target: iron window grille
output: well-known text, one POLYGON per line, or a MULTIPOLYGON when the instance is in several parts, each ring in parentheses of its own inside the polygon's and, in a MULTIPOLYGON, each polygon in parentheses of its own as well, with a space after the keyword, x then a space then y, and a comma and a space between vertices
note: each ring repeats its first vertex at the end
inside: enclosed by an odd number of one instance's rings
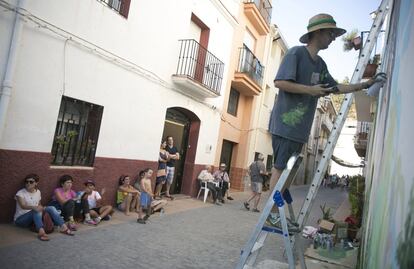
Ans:
POLYGON ((260 86, 262 85, 263 75, 264 71, 264 67, 260 62, 258 59, 252 52, 244 43, 242 48, 240 48, 239 59, 238 68, 237 72, 245 73, 260 86))
POLYGON ((72 166, 74 165, 81 166, 93 166, 95 158, 96 150, 100 127, 103 111, 103 107, 98 105, 64 96, 63 95, 60 107, 51 154, 52 152, 52 165, 72 166))
POLYGON ((193 39, 185 39, 183 40, 179 40, 180 44, 180 51, 176 75, 181 76, 185 76, 199 83, 209 90, 219 95, 223 77, 224 63, 193 39))
POLYGON ((131 0, 98 0, 110 8, 114 10, 121 15, 126 18, 128 17, 129 9, 130 4, 131 0))

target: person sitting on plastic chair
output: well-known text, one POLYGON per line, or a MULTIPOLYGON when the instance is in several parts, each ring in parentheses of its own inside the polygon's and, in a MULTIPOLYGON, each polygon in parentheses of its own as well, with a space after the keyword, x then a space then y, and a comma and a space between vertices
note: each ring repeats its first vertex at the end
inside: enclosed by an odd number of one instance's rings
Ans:
POLYGON ((219 185, 221 189, 223 199, 222 201, 224 204, 224 199, 226 196, 227 193, 227 199, 229 200, 233 200, 229 193, 230 181, 229 175, 228 174, 226 170, 226 165, 225 163, 221 163, 219 168, 213 175, 215 180, 219 182, 219 185))
MULTIPOLYGON (((211 172, 212 172, 212 167, 209 165, 207 165, 204 170, 201 171, 198 177, 198 179, 200 182, 200 188, 199 195, 204 184, 206 184, 207 189, 212 192, 213 199, 213 203, 217 205, 222 205, 218 201, 223 201, 221 189, 218 185, 218 181, 215 181, 213 176, 211 172)), ((206 191, 208 190, 203 190, 206 191)))

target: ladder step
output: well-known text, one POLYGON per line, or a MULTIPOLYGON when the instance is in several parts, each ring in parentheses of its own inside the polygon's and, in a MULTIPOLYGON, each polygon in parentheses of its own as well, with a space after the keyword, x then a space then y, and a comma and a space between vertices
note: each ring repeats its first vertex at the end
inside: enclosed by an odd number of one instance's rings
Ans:
MULTIPOLYGON (((283 230, 280 228, 268 226, 264 226, 263 225, 262 230, 268 232, 275 233, 283 235, 283 230)), ((289 234, 291 236, 295 234, 296 233, 300 233, 300 231, 296 232, 294 232, 290 231, 289 234)))
POLYGON ((256 242, 252 250, 251 249, 251 253, 253 253, 258 250, 262 248, 264 244, 262 243, 256 242))

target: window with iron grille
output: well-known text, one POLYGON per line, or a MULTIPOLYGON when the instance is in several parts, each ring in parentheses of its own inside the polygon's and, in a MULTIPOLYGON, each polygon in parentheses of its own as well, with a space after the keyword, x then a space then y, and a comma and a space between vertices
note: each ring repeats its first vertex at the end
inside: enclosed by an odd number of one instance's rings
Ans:
POLYGON ((74 166, 72 165, 83 166, 93 166, 96 151, 99 132, 103 111, 103 106, 98 105, 75 99, 69 97, 63 96, 62 99, 58 116, 53 144, 51 152, 52 154, 52 164, 57 165, 74 166))
POLYGON ((103 3, 107 6, 114 10, 124 17, 127 18, 128 18, 130 4, 131 0, 97 0, 103 3))
POLYGON ((238 105, 239 101, 240 93, 236 90, 232 88, 231 87, 230 93, 228 105, 227 110, 228 113, 234 116, 237 116, 238 105))

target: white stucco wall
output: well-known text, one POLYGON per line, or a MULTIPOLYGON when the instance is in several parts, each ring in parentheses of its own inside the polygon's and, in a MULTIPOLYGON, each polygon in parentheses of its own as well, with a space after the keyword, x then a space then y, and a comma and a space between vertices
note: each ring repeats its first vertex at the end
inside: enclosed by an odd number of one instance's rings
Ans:
MULTIPOLYGON (((183 107, 195 113, 201 119, 201 126, 195 163, 213 163, 220 120, 219 112, 223 102, 222 97, 206 100, 202 103, 179 93, 170 88, 176 87, 171 80, 171 76, 176 70, 179 52, 179 39, 187 37, 190 25, 191 12, 195 14, 210 28, 209 51, 225 63, 222 86, 223 91, 226 81, 234 24, 224 10, 218 10, 216 1, 138 1, 131 1, 129 16, 127 20, 112 10, 95 0, 73 1, 53 1, 39 0, 27 2, 26 8, 29 12, 46 21, 72 34, 82 38, 100 47, 156 74, 163 82, 155 82, 114 62, 103 58, 69 40, 65 46, 65 39, 48 30, 36 28, 32 23, 25 23, 20 41, 12 96, 7 116, 6 128, 0 143, 1 148, 6 149, 45 152, 50 152, 52 144, 62 94, 85 101, 104 106, 104 111, 101 126, 96 156, 149 160, 156 160, 159 144, 164 126, 165 113, 168 107, 183 107), (213 146, 211 153, 206 153, 205 149, 208 144, 213 146), (211 105, 217 106, 217 110, 211 109, 211 105)), ((0 39, 0 56, 6 55, 9 40, 12 16, 1 14, 0 34, 7 37, 0 39)), ((1 77, 4 73, 5 57, 0 57, 1 77)))

